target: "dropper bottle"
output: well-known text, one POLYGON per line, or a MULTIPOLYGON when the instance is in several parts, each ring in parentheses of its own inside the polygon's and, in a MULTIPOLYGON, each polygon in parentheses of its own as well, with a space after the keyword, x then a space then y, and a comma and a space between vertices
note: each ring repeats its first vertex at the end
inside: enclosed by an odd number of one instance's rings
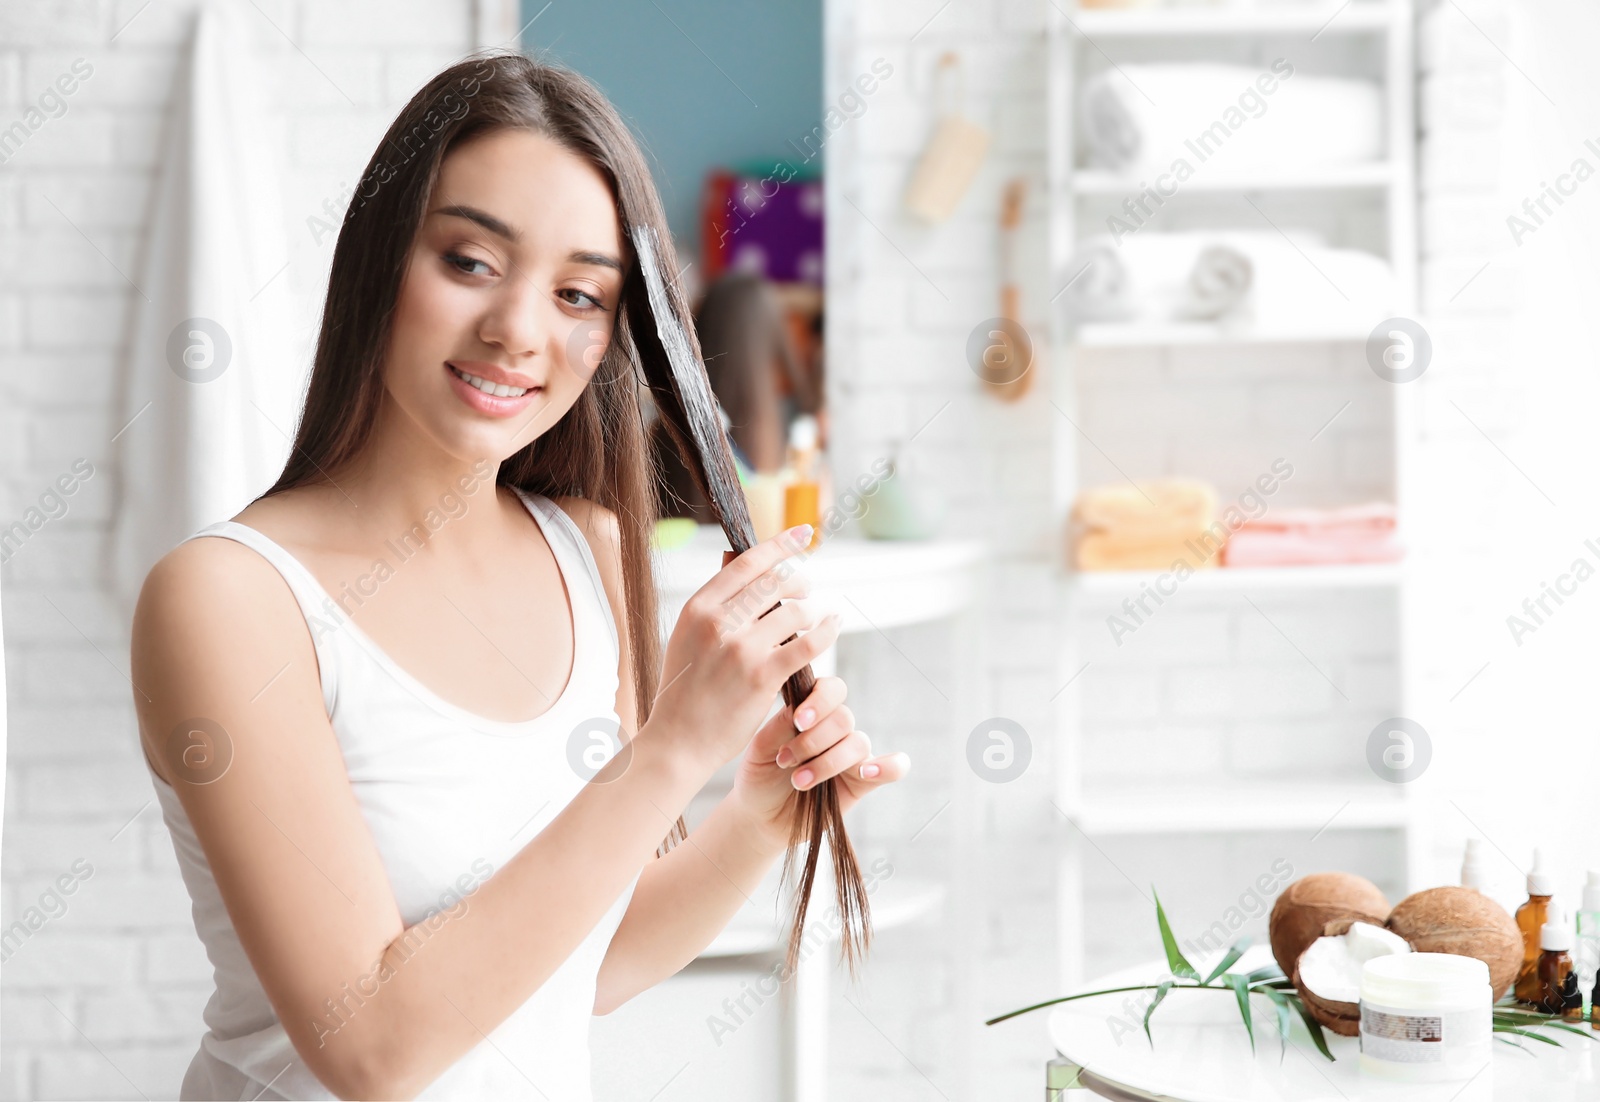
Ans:
POLYGON ((1541 950, 1537 967, 1538 991, 1534 1002, 1540 1010, 1550 1014, 1562 1015, 1566 1003, 1568 992, 1575 989, 1573 962, 1570 953, 1574 937, 1558 906, 1549 909, 1549 918, 1541 930, 1541 950))
MULTIPOLYGON (((1576 915, 1576 936, 1575 964, 1578 971, 1580 987, 1586 991, 1592 988, 1600 976, 1600 871, 1589 870, 1582 896, 1582 904, 1576 915)), ((1591 1005, 1590 1016, 1594 1017, 1594 1010, 1591 1005)))
POLYGON ((1542 931, 1549 917, 1549 905, 1554 892, 1553 876, 1544 869, 1541 849, 1535 849, 1533 867, 1527 875, 1528 900, 1518 908, 1515 918, 1523 939, 1524 949, 1523 963, 1514 986, 1515 997, 1521 1002, 1535 1004, 1540 1001, 1539 965, 1542 931))

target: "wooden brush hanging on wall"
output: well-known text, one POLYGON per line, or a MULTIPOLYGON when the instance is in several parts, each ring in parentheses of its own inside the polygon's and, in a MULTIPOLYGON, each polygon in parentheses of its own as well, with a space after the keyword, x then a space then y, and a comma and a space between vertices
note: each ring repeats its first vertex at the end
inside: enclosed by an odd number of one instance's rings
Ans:
POLYGON ((999 227, 1000 309, 999 326, 989 334, 990 343, 985 349, 978 367, 987 392, 1006 401, 1018 401, 1027 393, 1037 372, 1033 370, 1038 353, 1021 320, 1021 287, 1016 256, 1018 232, 1022 219, 1027 182, 1018 176, 1007 182, 1002 198, 999 227))
MULTIPOLYGON (((757 542, 731 451, 692 329, 689 310, 670 267, 671 245, 658 243, 650 226, 636 224, 629 233, 638 258, 654 325, 632 326, 641 364, 660 416, 688 468, 704 492, 733 550, 724 553, 724 564, 757 542)), ((805 865, 794 904, 785 962, 791 974, 798 965, 805 919, 825 837, 830 842, 841 931, 841 956, 854 976, 871 938, 867 889, 843 823, 835 779, 800 792, 780 878, 788 883, 798 842, 807 841, 805 865)), ((811 692, 816 678, 808 665, 787 679, 781 694, 792 713, 811 692)))

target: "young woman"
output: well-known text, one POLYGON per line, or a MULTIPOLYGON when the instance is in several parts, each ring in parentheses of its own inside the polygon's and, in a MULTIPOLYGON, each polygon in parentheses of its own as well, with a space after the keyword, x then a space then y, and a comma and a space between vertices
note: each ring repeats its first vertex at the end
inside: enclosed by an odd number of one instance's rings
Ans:
POLYGON ((276 485, 237 515, 182 543, 151 570, 137 607, 132 656, 142 743, 216 979, 203 1041, 183 1084, 183 1098, 589 1098, 588 1022, 680 970, 712 940, 785 852, 798 791, 837 777, 842 807, 906 774, 906 755, 873 756, 837 678, 822 678, 801 706, 766 718, 785 679, 836 641, 837 621, 819 618, 789 557, 805 544, 802 530, 751 547, 691 596, 662 652, 646 542, 656 515, 637 390, 644 291, 628 232, 639 224, 670 240, 643 158, 613 108, 584 79, 513 54, 467 60, 433 79, 400 114, 369 165, 337 241, 312 379, 291 458, 276 485), (739 756, 733 790, 682 845, 682 811, 712 773, 739 756))

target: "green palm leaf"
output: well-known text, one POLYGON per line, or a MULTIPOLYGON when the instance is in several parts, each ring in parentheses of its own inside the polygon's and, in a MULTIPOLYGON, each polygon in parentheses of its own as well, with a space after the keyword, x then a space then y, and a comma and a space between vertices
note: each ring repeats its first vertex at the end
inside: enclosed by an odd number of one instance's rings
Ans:
POLYGON ((1252 1052, 1255 1051, 1253 1020, 1249 997, 1250 991, 1246 977, 1238 974, 1227 974, 1222 976, 1223 981, 1234 990, 1239 1008, 1246 1028, 1249 1035, 1252 1052))
POLYGON ((1290 1003, 1288 997, 1278 990, 1271 988, 1260 989, 1273 1003, 1276 1011, 1281 1043, 1280 1063, 1286 1054, 1288 1040, 1290 1036, 1292 1023, 1290 1003))
POLYGON ((1154 1011, 1174 985, 1172 981, 1164 981, 1157 986, 1156 993, 1143 1018, 1143 1028, 1153 1049, 1153 1037, 1151 1036, 1149 1022, 1154 1011))
POLYGON ((1276 964, 1271 964, 1257 969, 1248 974, 1247 978, 1252 985, 1270 981, 1282 981, 1287 982, 1287 978, 1276 964))
POLYGON ((1199 980, 1199 974, 1179 950, 1158 896, 1152 885, 1152 894, 1155 899, 1156 911, 1160 934, 1167 959, 1169 970, 1174 976, 1199 980))
POLYGON ((1292 1001, 1293 1006, 1297 1010, 1319 1051, 1330 1061, 1335 1060, 1327 1045, 1321 1024, 1312 1016, 1302 1000, 1295 997, 1292 1001))
POLYGON ((1242 955, 1251 943, 1252 939, 1251 935, 1246 935, 1234 943, 1227 953, 1218 963, 1207 977, 1201 981, 1202 985, 1208 985, 1219 976, 1226 972, 1242 955))

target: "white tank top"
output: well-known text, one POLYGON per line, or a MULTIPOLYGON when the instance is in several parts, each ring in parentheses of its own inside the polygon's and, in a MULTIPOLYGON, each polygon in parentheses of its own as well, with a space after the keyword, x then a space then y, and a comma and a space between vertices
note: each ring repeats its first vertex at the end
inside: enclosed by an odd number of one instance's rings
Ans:
MULTIPOLYGON (((568 755, 587 752, 589 775, 610 755, 604 740, 572 733, 608 723, 615 733, 619 636, 595 561, 582 531, 554 501, 517 490, 554 552, 572 609, 575 654, 569 682, 549 710, 529 722, 504 722, 479 717, 444 700, 396 664, 351 620, 303 564, 259 531, 234 521, 217 522, 188 538, 221 535, 259 551, 286 579, 312 631, 326 710, 342 751, 353 791, 382 858, 403 921, 409 928, 435 912, 459 914, 461 896, 498 870, 557 816, 586 783, 568 755)), ((208 1028, 184 1079, 182 1099, 333 1099, 301 1060, 276 1016, 238 940, 197 837, 173 787, 150 772, 191 900, 196 929, 214 969, 215 990, 202 1015, 208 1028)), ((576 950, 521 1007, 417 1096, 424 1099, 480 1098, 591 1102, 589 1038, 597 971, 637 884, 637 876, 576 950)), ((352 979, 342 1014, 358 1013, 361 993, 352 979)), ((334 1030, 341 1020, 330 1010, 323 1023, 334 1030)))

